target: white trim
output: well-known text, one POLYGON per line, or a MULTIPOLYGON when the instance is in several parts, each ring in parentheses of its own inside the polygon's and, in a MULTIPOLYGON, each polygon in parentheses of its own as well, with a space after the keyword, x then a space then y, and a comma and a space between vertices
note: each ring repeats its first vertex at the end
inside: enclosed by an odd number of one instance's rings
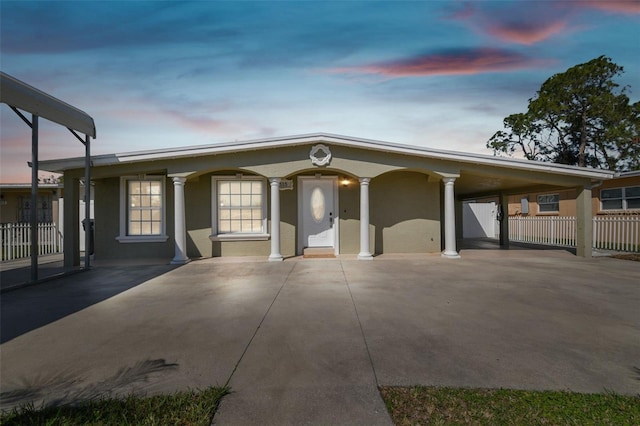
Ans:
POLYGON ((168 237, 166 233, 166 176, 162 175, 146 175, 142 176, 134 175, 120 176, 120 195, 119 218, 119 235, 115 239, 121 243, 154 243, 167 241, 168 237), (128 209, 127 200, 127 195, 128 181, 143 180, 161 181, 161 196, 161 233, 158 235, 127 235, 127 213, 128 209))
POLYGON ((152 243, 165 242, 169 239, 167 235, 160 235, 158 236, 120 236, 116 237, 116 240, 121 243, 152 243))
POLYGON ((270 239, 270 234, 266 233, 267 234, 230 234, 210 235, 209 237, 211 241, 265 241, 270 239))
POLYGON ((332 156, 331 152, 328 146, 321 144, 317 144, 312 147, 310 152, 309 157, 313 165, 320 166, 324 166, 329 164, 331 160, 332 156), (321 158, 317 157, 318 152, 323 151, 326 155, 321 158))
POLYGON ((339 196, 339 183, 338 176, 334 175, 313 176, 297 176, 297 183, 298 213, 297 221, 298 233, 296 253, 298 255, 302 255, 304 250, 303 213, 302 204, 304 200, 302 185, 302 181, 305 180, 328 179, 333 180, 334 208, 335 213, 334 218, 334 253, 336 256, 340 254, 340 231, 339 227, 340 221, 339 196))
MULTIPOLYGON (((539 171, 599 180, 612 178, 616 176, 615 172, 607 170, 589 169, 582 167, 503 157, 498 157, 484 154, 468 153, 433 149, 416 146, 398 144, 374 140, 322 133, 279 137, 238 142, 230 142, 210 145, 182 147, 92 156, 92 166, 105 166, 126 163, 220 154, 271 148, 276 148, 314 143, 324 143, 330 145, 338 145, 436 159, 456 161, 466 163, 496 166, 522 170, 539 171)), ((61 172, 68 169, 82 168, 84 164, 84 157, 41 161, 40 168, 48 171, 61 172)))
POLYGON ((211 179, 211 234, 209 237, 211 241, 235 241, 268 240, 270 235, 267 231, 267 206, 268 202, 267 193, 267 180, 261 176, 253 175, 242 176, 232 175, 213 175, 211 179), (262 224, 263 232, 259 233, 227 233, 219 234, 217 227, 218 204, 217 199, 217 180, 259 181, 262 182, 262 203, 261 207, 262 215, 262 224))

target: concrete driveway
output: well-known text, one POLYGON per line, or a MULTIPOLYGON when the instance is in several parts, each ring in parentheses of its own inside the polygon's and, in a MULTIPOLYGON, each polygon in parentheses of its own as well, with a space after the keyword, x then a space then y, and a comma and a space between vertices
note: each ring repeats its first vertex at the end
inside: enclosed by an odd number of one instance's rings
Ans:
POLYGON ((1 392, 3 408, 27 401, 70 401, 106 392, 162 392, 229 384, 234 392, 225 398, 215 419, 215 424, 391 424, 377 389, 377 385, 424 385, 537 389, 568 389, 581 392, 614 391, 627 394, 640 394, 640 263, 607 258, 583 259, 561 251, 518 251, 466 250, 458 261, 434 256, 380 256, 370 263, 346 257, 335 260, 289 260, 276 264, 259 259, 206 259, 177 268, 164 265, 116 265, 97 262, 91 271, 2 294, 1 392))

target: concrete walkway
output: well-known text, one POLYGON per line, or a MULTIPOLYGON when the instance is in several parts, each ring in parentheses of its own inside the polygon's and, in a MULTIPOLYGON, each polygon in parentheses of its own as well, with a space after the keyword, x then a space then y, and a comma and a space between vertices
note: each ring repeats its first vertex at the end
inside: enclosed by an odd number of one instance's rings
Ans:
POLYGON ((640 263, 607 258, 584 260, 565 252, 465 250, 462 259, 450 260, 435 256, 381 256, 368 263, 346 257, 336 260, 288 260, 279 264, 258 259, 207 259, 180 266, 99 264, 90 271, 2 294, 1 396, 3 408, 28 401, 67 402, 102 393, 162 392, 229 384, 234 392, 225 398, 214 420, 215 424, 391 424, 377 389, 378 385, 433 385, 535 389, 569 389, 581 392, 602 392, 607 389, 626 394, 640 394, 640 285, 640 263))

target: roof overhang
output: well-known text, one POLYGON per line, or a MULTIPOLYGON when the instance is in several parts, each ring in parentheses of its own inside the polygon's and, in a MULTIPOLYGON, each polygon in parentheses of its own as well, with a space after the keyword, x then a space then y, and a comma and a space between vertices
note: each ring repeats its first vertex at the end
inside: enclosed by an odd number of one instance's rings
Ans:
MULTIPOLYGON (((615 172, 606 170, 592 169, 581 167, 511 158, 433 149, 422 147, 322 133, 253 140, 241 142, 231 142, 209 145, 181 147, 92 156, 92 165, 96 167, 117 165, 131 163, 234 153, 264 149, 270 149, 314 143, 323 143, 421 157, 431 159, 515 169, 525 171, 552 173, 595 180, 609 179, 615 176, 615 172)), ((42 169, 58 173, 83 167, 84 157, 56 160, 47 160, 40 163, 42 169)))
POLYGON ((10 106, 33 114, 51 121, 94 138, 96 138, 96 130, 93 118, 84 112, 3 72, 0 72, 0 102, 10 106))

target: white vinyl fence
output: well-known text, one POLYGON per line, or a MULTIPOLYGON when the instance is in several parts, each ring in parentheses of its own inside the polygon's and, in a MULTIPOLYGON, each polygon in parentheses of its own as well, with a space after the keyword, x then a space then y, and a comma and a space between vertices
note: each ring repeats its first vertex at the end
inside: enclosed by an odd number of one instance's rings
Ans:
POLYGON ((619 251, 640 252, 640 215, 621 216, 610 216, 594 217, 593 228, 593 244, 594 248, 619 251))
MULTIPOLYGON (((1 261, 30 257, 31 253, 31 225, 27 223, 12 223, 8 224, 0 224, 1 244, 2 254, 1 261)), ((57 228, 56 223, 42 223, 38 225, 38 238, 39 248, 38 255, 62 253, 63 249, 62 242, 62 235, 57 228)))
MULTIPOLYGON (((509 240, 519 242, 565 246, 576 246, 576 225, 577 221, 576 217, 511 216, 509 220, 509 240)), ((640 252, 640 215, 612 215, 610 216, 597 216, 593 218, 593 248, 619 251, 640 252)))

